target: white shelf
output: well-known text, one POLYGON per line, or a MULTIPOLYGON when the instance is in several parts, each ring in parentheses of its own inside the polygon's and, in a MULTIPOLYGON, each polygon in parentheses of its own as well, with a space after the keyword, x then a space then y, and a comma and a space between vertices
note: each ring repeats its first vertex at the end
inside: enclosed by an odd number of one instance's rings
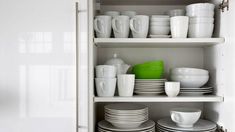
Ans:
POLYGON ((123 47, 124 48, 131 47, 135 48, 136 47, 147 47, 145 48, 152 47, 206 47, 215 45, 220 44, 225 42, 225 39, 223 38, 96 38, 95 37, 94 42, 97 47, 110 48, 119 48, 123 47))
POLYGON ((200 96, 196 97, 186 96, 168 97, 164 95, 160 96, 144 97, 141 96, 125 97, 94 97, 94 102, 223 102, 224 98, 222 96, 208 95, 200 96))

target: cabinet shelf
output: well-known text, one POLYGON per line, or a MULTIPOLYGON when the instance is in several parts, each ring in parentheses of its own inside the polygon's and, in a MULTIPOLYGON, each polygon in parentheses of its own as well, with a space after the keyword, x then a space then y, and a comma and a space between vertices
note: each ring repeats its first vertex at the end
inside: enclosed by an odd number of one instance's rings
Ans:
POLYGON ((150 48, 154 47, 158 48, 165 47, 173 47, 171 48, 178 47, 207 47, 223 43, 225 42, 225 39, 223 38, 96 38, 95 37, 94 42, 97 47, 106 48, 135 48, 140 47, 150 48))
POLYGON ((168 97, 164 95, 160 96, 146 97, 139 96, 127 97, 94 97, 94 102, 223 102, 224 98, 222 96, 210 95, 199 96, 197 97, 186 96, 168 97))

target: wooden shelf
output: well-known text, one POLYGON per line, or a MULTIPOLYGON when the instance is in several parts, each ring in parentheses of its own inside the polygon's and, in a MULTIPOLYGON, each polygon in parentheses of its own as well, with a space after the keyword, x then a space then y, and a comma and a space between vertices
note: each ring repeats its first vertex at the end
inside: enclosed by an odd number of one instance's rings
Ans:
POLYGON ((168 97, 165 95, 161 95, 163 96, 157 96, 145 97, 141 96, 125 97, 117 97, 119 96, 113 97, 94 97, 94 102, 223 102, 224 98, 221 96, 211 95, 197 96, 199 97, 186 96, 168 97))
POLYGON ((223 43, 225 42, 225 39, 223 38, 96 38, 95 37, 94 42, 97 47, 108 48, 128 48, 143 47, 147 48, 156 47, 179 47, 207 47, 223 43))

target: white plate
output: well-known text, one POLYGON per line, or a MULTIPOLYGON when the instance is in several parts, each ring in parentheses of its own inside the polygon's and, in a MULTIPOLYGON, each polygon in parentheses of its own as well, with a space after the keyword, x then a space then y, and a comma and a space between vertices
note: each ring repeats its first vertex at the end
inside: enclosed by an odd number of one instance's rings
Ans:
MULTIPOLYGON (((181 131, 177 130, 176 130, 168 128, 161 126, 158 124, 156 125, 158 130, 162 132, 187 132, 189 131, 185 131, 179 130, 181 131)), ((209 130, 203 131, 199 131, 202 132, 215 132, 217 128, 214 128, 209 130)), ((191 131, 194 132, 195 132, 195 131, 191 131)), ((196 131, 196 132, 197 132, 198 131, 196 131)))
POLYGON ((150 33, 149 37, 152 38, 171 38, 171 35, 151 35, 150 33))
MULTIPOLYGON (((155 132, 155 127, 151 127, 153 128, 145 129, 147 130, 134 131, 132 132, 155 132)), ((98 131, 101 132, 114 132, 112 131, 103 129, 99 127, 98 126, 98 131)), ((126 131, 125 130, 125 132, 126 132, 126 131)))
POLYGON ((200 88, 179 88, 182 89, 213 89, 213 87, 202 87, 200 88))
POLYGON ((197 123, 194 124, 194 127, 190 128, 185 128, 179 127, 170 119, 172 118, 163 118, 165 119, 161 119, 157 121, 158 125, 159 125, 166 128, 180 131, 206 131, 216 128, 216 124, 210 121, 205 120, 201 119, 199 119, 197 123))
POLYGON ((131 131, 135 132, 138 131, 142 131, 148 129, 150 129, 155 126, 155 122, 151 120, 149 120, 145 122, 138 127, 137 128, 125 129, 120 129, 115 127, 111 124, 108 122, 104 120, 102 122, 101 120, 98 124, 99 127, 103 129, 113 131, 117 131, 124 132, 124 131, 126 132, 131 131))
POLYGON ((122 110, 125 114, 126 110, 128 112, 136 112, 134 111, 138 112, 145 111, 149 108, 144 105, 131 103, 119 103, 117 104, 112 104, 104 106, 104 108, 108 110, 118 112, 122 112, 122 110))

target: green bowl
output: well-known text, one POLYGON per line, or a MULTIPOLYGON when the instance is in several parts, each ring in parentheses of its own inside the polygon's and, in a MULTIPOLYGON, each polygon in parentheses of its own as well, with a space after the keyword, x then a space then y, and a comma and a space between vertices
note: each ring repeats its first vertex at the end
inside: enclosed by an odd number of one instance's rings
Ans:
POLYGON ((151 61, 153 62, 148 62, 141 64, 135 65, 132 70, 132 73, 135 74, 136 79, 159 79, 163 78, 164 72, 164 66, 163 61, 151 61))

